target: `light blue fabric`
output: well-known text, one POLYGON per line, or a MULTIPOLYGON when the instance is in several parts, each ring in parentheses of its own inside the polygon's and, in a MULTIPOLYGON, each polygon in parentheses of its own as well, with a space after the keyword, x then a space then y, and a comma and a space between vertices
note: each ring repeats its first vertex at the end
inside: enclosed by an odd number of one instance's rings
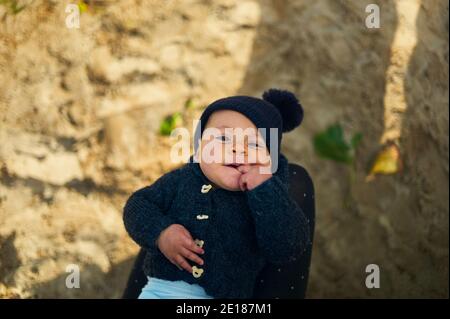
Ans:
POLYGON ((184 281, 170 281, 152 277, 148 277, 148 282, 137 299, 213 299, 213 297, 209 296, 201 286, 196 284, 190 284, 184 281))

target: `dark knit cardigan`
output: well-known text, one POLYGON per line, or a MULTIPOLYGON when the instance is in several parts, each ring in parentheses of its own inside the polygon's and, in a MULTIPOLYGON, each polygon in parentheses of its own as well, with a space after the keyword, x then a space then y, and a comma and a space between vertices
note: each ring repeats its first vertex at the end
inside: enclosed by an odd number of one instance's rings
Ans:
POLYGON ((128 200, 124 209, 124 220, 125 226, 132 239, 145 249, 147 253, 144 263, 144 273, 149 276, 172 281, 179 280, 202 286, 207 294, 216 298, 251 298, 257 275, 267 261, 276 264, 288 262, 301 255, 309 242, 309 225, 304 213, 288 195, 288 163, 284 155, 280 154, 277 172, 269 179, 250 191, 230 191, 213 187, 209 191, 205 191, 211 183, 202 172, 198 163, 189 163, 160 177, 156 182, 135 192, 128 200), (201 276, 197 278, 187 271, 179 269, 164 256, 155 244, 160 232, 170 225, 175 223, 184 225, 194 238, 204 241, 203 247, 205 254, 200 256, 204 261, 204 265, 190 264, 204 270, 201 276))

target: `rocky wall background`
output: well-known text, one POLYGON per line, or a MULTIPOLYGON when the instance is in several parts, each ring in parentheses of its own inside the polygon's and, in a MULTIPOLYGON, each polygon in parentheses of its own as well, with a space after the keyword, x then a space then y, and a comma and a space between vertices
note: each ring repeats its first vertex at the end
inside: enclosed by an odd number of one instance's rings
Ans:
POLYGON ((316 190, 317 222, 308 297, 448 297, 448 2, 441 0, 370 1, 380 5, 381 29, 366 29, 366 1, 352 0, 168 1, 147 0, 85 1, 78 30, 65 27, 67 1, 5 1, 0 7, 0 298, 119 298, 138 247, 126 236, 120 213, 125 200, 133 190, 148 184, 177 165, 167 161, 173 141, 157 133, 165 116, 181 111, 183 125, 189 128, 204 106, 213 100, 231 94, 260 95, 268 87, 282 87, 296 92, 305 109, 305 119, 302 126, 284 138, 283 150, 290 160, 306 167, 313 178, 316 190), (347 166, 317 157, 312 142, 314 135, 336 121, 341 123, 348 134, 362 131, 363 139, 357 151, 355 181, 349 182, 347 166), (368 183, 366 176, 375 155, 386 141, 394 141, 399 147, 403 169, 398 174, 377 177, 368 183), (379 264, 381 272, 381 289, 367 289, 365 285, 365 266, 372 263, 379 264), (81 289, 65 288, 66 267, 69 263, 81 266, 81 289), (15 14, 13 3, 26 6, 15 14), (343 204, 350 191, 352 201, 350 205, 343 204))

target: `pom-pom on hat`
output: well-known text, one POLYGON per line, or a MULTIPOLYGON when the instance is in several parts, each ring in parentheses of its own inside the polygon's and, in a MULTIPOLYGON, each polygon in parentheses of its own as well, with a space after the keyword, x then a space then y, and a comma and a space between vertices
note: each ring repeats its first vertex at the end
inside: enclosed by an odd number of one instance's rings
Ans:
POLYGON ((203 132, 209 118, 213 112, 220 110, 232 110, 241 113, 252 121, 258 129, 265 129, 264 137, 267 147, 272 156, 270 136, 270 128, 274 128, 278 129, 277 133, 278 145, 276 150, 279 156, 279 150, 281 143, 282 133, 291 131, 300 125, 303 119, 303 109, 299 101, 293 93, 285 90, 274 89, 270 89, 263 93, 262 99, 248 96, 233 96, 220 99, 212 103, 205 109, 200 118, 200 121, 196 129, 194 142, 195 152, 198 147, 198 142, 203 132))

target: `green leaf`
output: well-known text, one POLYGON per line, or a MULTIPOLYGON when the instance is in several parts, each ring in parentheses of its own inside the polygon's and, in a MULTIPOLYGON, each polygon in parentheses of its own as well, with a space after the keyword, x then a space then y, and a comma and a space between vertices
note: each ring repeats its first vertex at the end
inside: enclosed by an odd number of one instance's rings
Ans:
POLYGON ((324 132, 316 134, 313 141, 315 150, 318 155, 324 158, 333 160, 339 162, 349 164, 353 161, 352 150, 352 145, 350 145, 345 141, 343 131, 341 125, 335 124, 327 128, 324 132))
POLYGON ((83 1, 79 1, 78 4, 77 3, 80 13, 83 13, 87 11, 88 9, 88 4, 83 1))
POLYGON ((21 6, 19 5, 17 0, 1 0, 0 3, 2 5, 9 7, 9 10, 15 15, 22 11, 27 5, 25 4, 21 6))
POLYGON ((13 14, 15 15, 22 11, 26 6, 26 5, 19 6, 15 5, 11 7, 13 14))
POLYGON ((178 112, 173 114, 166 117, 163 121, 160 126, 160 134, 165 136, 169 136, 171 134, 172 130, 176 128, 181 122, 182 118, 180 113, 178 112))
POLYGON ((353 149, 356 149, 360 143, 362 139, 363 136, 361 132, 354 134, 351 140, 351 144, 353 149))
POLYGON ((185 105, 185 109, 188 109, 195 108, 195 104, 193 100, 189 98, 186 102, 185 105))

